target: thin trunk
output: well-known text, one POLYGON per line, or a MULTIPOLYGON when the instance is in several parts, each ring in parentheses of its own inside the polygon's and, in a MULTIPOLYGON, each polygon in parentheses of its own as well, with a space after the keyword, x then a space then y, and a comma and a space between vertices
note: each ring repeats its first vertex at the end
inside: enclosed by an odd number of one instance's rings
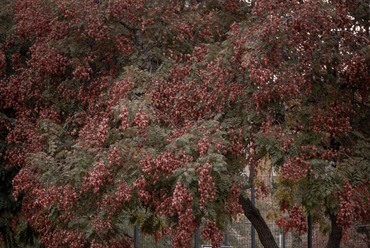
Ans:
POLYGON ((240 203, 243 209, 245 215, 249 220, 250 221, 257 232, 259 237, 259 239, 264 248, 278 248, 278 246, 274 238, 270 229, 261 215, 259 211, 256 207, 254 207, 250 199, 240 195, 239 200, 240 203))
POLYGON ((337 223, 337 219, 335 214, 329 214, 331 223, 331 231, 329 235, 329 238, 326 248, 338 248, 340 247, 340 243, 342 236, 342 229, 337 223))

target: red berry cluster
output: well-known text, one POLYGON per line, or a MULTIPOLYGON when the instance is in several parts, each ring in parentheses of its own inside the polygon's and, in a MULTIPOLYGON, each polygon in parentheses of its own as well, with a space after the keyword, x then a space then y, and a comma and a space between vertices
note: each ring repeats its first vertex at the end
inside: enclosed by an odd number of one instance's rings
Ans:
POLYGON ((368 208, 364 205, 363 200, 364 202, 363 196, 369 195, 368 188, 365 183, 363 186, 352 186, 348 180, 344 181, 343 190, 339 192, 339 209, 337 215, 337 222, 343 229, 345 233, 348 232, 351 225, 355 220, 360 219, 365 219, 369 217, 369 213, 368 208))
POLYGON ((134 124, 138 126, 141 129, 143 129, 148 126, 149 122, 149 118, 147 114, 145 112, 141 111, 140 111, 136 113, 134 120, 134 124))
POLYGON ((242 207, 239 203, 239 198, 241 190, 241 184, 240 182, 238 183, 233 182, 229 195, 227 199, 226 206, 226 210, 232 215, 233 215, 244 212, 243 211, 242 207))
POLYGON ((297 157, 287 161, 281 168, 281 173, 284 178, 292 180, 298 180, 307 175, 308 170, 309 172, 310 167, 310 163, 302 158, 301 157, 297 157))
POLYGON ((109 167, 101 158, 100 160, 96 162, 92 170, 93 171, 88 172, 86 176, 84 178, 84 182, 82 186, 82 192, 86 192, 91 189, 92 189, 95 194, 99 191, 101 187, 107 183, 113 183, 113 176, 109 167))
POLYGON ((191 243, 191 237, 193 236, 194 232, 198 226, 192 208, 192 204, 193 198, 191 194, 187 188, 178 183, 175 188, 173 193, 171 207, 172 213, 178 216, 178 222, 176 226, 173 231, 173 241, 174 247, 188 247, 191 243))
POLYGON ((212 170, 212 166, 210 163, 206 163, 201 167, 199 169, 199 179, 198 183, 200 195, 200 208, 202 211, 205 207, 205 204, 214 200, 216 195, 216 191, 215 184, 212 178, 211 174, 212 170))
POLYGON ((155 158, 149 156, 145 158, 140 161, 140 165, 141 169, 144 174, 150 181, 150 183, 157 183, 158 179, 167 178, 174 173, 177 169, 185 166, 187 159, 185 155, 180 157, 173 154, 169 152, 164 152, 155 158))
POLYGON ((207 240, 211 240, 212 247, 220 247, 224 237, 222 232, 217 226, 215 221, 210 220, 208 221, 207 221, 203 228, 201 232, 203 239, 207 240))
POLYGON ((285 232, 288 232, 292 230, 300 234, 307 232, 307 219, 305 214, 300 206, 293 206, 290 210, 286 210, 288 211, 288 216, 284 217, 282 217, 278 220, 276 222, 280 227, 284 227, 285 232))

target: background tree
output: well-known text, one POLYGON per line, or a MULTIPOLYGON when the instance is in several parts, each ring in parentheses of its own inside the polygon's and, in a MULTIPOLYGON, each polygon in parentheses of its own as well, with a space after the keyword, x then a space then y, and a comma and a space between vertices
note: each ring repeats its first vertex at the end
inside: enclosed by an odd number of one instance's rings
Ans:
POLYGON ((369 131, 363 124, 369 121, 369 27, 365 23, 364 10, 369 8, 354 10, 354 6, 364 6, 362 1, 351 2, 323 1, 259 1, 256 5, 253 13, 256 17, 256 22, 246 29, 241 26, 235 34, 239 33, 238 44, 241 44, 234 54, 248 73, 253 87, 251 97, 264 122, 255 140, 257 153, 269 156, 280 176, 277 195, 281 200, 282 211, 287 211, 287 218, 283 218, 278 222, 288 230, 294 228, 304 232, 306 228, 304 213, 313 215, 316 222, 330 216, 331 230, 327 247, 338 247, 343 233, 355 221, 359 220, 367 223, 369 218, 367 208, 368 203, 369 161, 368 149, 369 131))

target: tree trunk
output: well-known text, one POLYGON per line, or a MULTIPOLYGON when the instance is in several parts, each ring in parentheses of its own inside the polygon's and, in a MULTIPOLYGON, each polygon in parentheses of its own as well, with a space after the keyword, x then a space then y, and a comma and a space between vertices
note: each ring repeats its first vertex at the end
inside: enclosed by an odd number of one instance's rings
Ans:
POLYGON ((342 229, 337 223, 337 219, 335 214, 329 214, 331 222, 331 231, 330 231, 328 243, 327 242, 326 248, 338 248, 340 247, 340 243, 342 236, 342 229))
POLYGON ((278 248, 278 246, 274 238, 270 229, 261 215, 259 211, 256 207, 254 207, 250 199, 240 195, 239 199, 239 203, 240 203, 243 209, 245 215, 249 220, 252 224, 256 231, 257 231, 259 239, 264 248, 278 248))

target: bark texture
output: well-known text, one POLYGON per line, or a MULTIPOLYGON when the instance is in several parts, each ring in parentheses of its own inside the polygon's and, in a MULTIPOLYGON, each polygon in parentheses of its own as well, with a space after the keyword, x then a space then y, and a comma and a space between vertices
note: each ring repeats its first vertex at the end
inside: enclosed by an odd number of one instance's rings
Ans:
POLYGON ((278 248, 278 246, 274 238, 270 229, 261 215, 259 211, 256 207, 254 207, 250 199, 240 195, 239 200, 240 203, 243 209, 245 215, 249 220, 252 224, 256 231, 257 231, 259 239, 264 248, 278 248))

